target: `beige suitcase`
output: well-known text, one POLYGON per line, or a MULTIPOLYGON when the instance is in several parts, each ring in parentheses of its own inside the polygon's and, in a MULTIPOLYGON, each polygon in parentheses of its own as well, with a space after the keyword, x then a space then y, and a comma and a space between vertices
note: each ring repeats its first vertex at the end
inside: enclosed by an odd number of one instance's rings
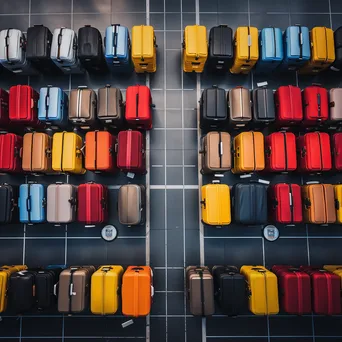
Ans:
POLYGON ((229 90, 228 95, 229 119, 230 125, 237 127, 243 127, 252 120, 252 106, 251 97, 249 89, 244 88, 239 86, 229 90))

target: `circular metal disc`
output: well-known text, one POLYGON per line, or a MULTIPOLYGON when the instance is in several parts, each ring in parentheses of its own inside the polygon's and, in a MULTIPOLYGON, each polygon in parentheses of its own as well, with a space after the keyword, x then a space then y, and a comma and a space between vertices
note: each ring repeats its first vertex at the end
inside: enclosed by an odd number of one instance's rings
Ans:
POLYGON ((116 228, 112 225, 107 225, 102 229, 101 233, 101 237, 106 241, 111 242, 109 241, 114 241, 117 237, 118 236, 118 232, 116 228))
POLYGON ((279 230, 273 225, 268 225, 264 227, 263 231, 263 235, 265 239, 272 242, 277 240, 279 237, 279 230))

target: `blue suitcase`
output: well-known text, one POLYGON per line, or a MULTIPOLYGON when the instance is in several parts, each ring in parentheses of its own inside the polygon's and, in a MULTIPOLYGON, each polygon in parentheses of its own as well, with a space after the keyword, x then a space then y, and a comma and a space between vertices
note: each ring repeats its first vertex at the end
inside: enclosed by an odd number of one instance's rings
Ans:
POLYGON ((43 184, 21 184, 19 190, 19 199, 18 201, 20 222, 25 223, 40 223, 45 222, 46 218, 46 203, 45 190, 43 184))
POLYGON ((130 40, 128 28, 115 24, 107 27, 104 41, 105 47, 105 57, 107 64, 111 71, 118 72, 124 72, 131 71, 132 69, 130 57, 130 40))
POLYGON ((283 36, 284 44, 284 59, 282 65, 282 70, 297 70, 310 60, 311 53, 310 50, 310 43, 309 28, 302 26, 289 26, 286 30, 283 36))
POLYGON ((262 73, 271 72, 279 66, 282 61, 284 57, 283 45, 282 32, 280 28, 265 28, 261 30, 259 42, 260 42, 260 54, 259 59, 256 66, 256 72, 262 73))
POLYGON ((52 129, 55 129, 59 127, 63 129, 67 127, 68 121, 68 98, 65 92, 61 89, 57 87, 52 87, 48 86, 40 89, 40 95, 38 105, 38 116, 39 120, 51 126, 52 129))

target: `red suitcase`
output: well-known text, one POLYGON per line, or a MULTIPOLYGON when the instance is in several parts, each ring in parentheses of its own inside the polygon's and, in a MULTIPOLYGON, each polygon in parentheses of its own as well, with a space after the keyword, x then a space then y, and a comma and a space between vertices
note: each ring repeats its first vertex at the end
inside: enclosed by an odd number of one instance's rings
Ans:
POLYGON ((9 123, 9 96, 8 92, 3 89, 0 88, 0 127, 3 128, 7 128, 9 123))
POLYGON ((145 156, 145 138, 141 132, 137 131, 128 130, 119 132, 118 136, 117 155, 117 168, 124 172, 129 172, 142 174, 146 173, 145 156))
POLYGON ((150 89, 146 86, 137 85, 135 86, 128 86, 126 93, 126 103, 125 118, 127 122, 132 128, 149 130, 152 129, 152 99, 150 89))
POLYGON ((108 191, 106 186, 90 182, 88 183, 79 185, 77 195, 77 209, 78 221, 88 225, 103 223, 107 220, 108 212, 108 191))
POLYGON ((301 171, 306 172, 316 172, 327 171, 331 170, 332 166, 332 162, 330 142, 330 138, 327 133, 317 132, 311 132, 303 135, 297 138, 297 144, 299 152, 299 167, 301 171))
POLYGON ((333 152, 334 166, 337 171, 342 171, 342 133, 335 133, 333 136, 333 152))
POLYGON ((299 87, 288 85, 290 86, 283 86, 279 87, 275 93, 276 115, 276 122, 280 125, 290 125, 297 124, 303 120, 303 113, 302 104, 301 91, 299 87))
POLYGON ((278 281, 278 287, 280 295, 280 303, 282 310, 289 314, 300 315, 306 314, 310 314, 312 310, 311 305, 311 283, 310 276, 306 273, 297 268, 290 266, 274 265, 271 270, 277 275, 278 281))
POLYGON ((266 170, 272 172, 279 172, 292 171, 296 170, 297 166, 296 149, 296 143, 295 134, 288 132, 276 132, 266 136, 265 140, 266 156, 266 170))
POLYGON ((5 134, 0 134, 0 172, 21 172, 22 170, 21 151, 23 143, 23 140, 21 136, 16 135, 12 133, 5 134))
POLYGON ((283 183, 279 184, 276 184, 269 187, 269 191, 270 209, 271 218, 276 222, 284 224, 301 223, 303 220, 302 208, 301 189, 298 184, 288 184, 283 183))

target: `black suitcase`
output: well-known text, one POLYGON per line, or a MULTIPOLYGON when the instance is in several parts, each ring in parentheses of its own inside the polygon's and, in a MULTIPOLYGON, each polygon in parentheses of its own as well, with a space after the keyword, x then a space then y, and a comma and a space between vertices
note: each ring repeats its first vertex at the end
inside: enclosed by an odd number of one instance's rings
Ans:
POLYGON ((107 65, 104 56, 102 40, 101 34, 99 30, 89 25, 87 25, 79 29, 78 34, 78 56, 82 65, 87 71, 91 73, 104 72, 108 71, 107 65))
POLYGON ((225 90, 221 88, 213 87, 204 90, 201 97, 200 102, 200 126, 202 130, 222 129, 226 128, 228 120, 227 104, 225 90))
POLYGON ((268 186, 263 184, 255 183, 241 183, 239 184, 235 184, 233 188, 233 196, 232 200, 233 210, 233 217, 235 222, 237 223, 249 225, 265 224, 268 222, 267 203, 267 190, 268 186))
POLYGON ((2 224, 14 222, 18 219, 18 209, 17 205, 18 193, 18 188, 7 184, 1 184, 0 187, 0 224, 2 224))
POLYGON ((219 71, 228 72, 233 63, 233 53, 234 49, 233 44, 233 30, 229 27, 225 25, 220 25, 210 29, 209 36, 209 52, 207 66, 212 71, 219 71))
POLYGON ((333 70, 340 71, 342 70, 342 26, 338 28, 337 28, 334 33, 335 54, 335 60, 331 67, 333 70))
POLYGON ((261 127, 269 124, 275 121, 275 104, 273 90, 265 88, 257 88, 252 91, 253 111, 253 118, 252 122, 254 127, 261 127))

